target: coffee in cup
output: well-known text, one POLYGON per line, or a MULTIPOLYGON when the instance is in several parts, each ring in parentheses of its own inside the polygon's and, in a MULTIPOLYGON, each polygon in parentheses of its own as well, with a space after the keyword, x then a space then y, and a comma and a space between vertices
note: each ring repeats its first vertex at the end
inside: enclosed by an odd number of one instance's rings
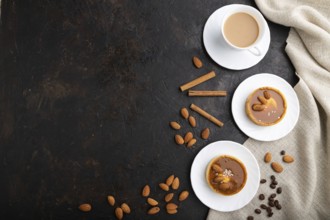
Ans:
POLYGON ((221 28, 223 37, 226 43, 231 47, 235 49, 242 50, 247 50, 253 54, 257 56, 262 55, 259 49, 256 45, 263 39, 266 25, 267 25, 265 20, 259 11, 252 7, 243 5, 240 6, 227 12, 227 13, 224 17, 221 28))

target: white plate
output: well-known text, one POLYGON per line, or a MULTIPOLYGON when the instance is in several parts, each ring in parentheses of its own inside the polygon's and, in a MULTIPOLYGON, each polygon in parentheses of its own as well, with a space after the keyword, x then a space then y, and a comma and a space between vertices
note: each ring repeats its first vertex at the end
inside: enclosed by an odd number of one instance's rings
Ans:
POLYGON ((277 140, 287 135, 294 127, 298 121, 300 109, 299 105, 299 101, 295 92, 291 85, 287 83, 284 79, 275 75, 266 73, 261 74, 253 75, 242 82, 237 88, 233 96, 232 103, 232 113, 235 121, 239 128, 248 136, 254 139, 262 141, 272 141, 277 140), (245 109, 245 103, 248 96, 251 92, 252 93, 255 89, 266 86, 273 87, 281 91, 284 95, 286 99, 287 103, 287 109, 286 114, 282 120, 277 124, 270 126, 261 126, 257 125, 250 120, 246 114, 245 109))
POLYGON ((270 34, 269 27, 266 21, 266 31, 264 39, 257 45, 263 55, 257 56, 252 54, 246 50, 236 50, 228 46, 225 42, 221 34, 221 27, 222 19, 228 10, 239 7, 251 7, 244 5, 236 4, 232 4, 220 8, 213 13, 208 19, 205 25, 203 35, 203 41, 207 52, 213 60, 221 66, 229 69, 236 70, 240 70, 249 68, 255 65, 261 61, 266 54, 269 48, 270 40, 270 34))
POLYGON ((210 208, 218 211, 227 212, 237 210, 243 207, 250 202, 257 192, 259 186, 260 176, 260 170, 257 161, 251 152, 241 144, 230 141, 219 141, 210 144, 205 147, 198 153, 193 162, 190 175, 193 190, 200 201, 210 208), (206 170, 209 162, 216 157, 224 154, 233 156, 239 159, 245 166, 247 173, 247 178, 245 186, 240 192, 231 196, 225 196, 215 192, 208 185, 206 178, 206 170))

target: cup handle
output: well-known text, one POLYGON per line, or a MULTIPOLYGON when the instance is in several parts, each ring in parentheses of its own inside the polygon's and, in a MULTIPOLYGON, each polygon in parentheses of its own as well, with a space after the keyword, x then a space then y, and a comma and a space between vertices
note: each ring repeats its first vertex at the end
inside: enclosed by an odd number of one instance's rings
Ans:
POLYGON ((257 48, 256 46, 250 49, 248 49, 249 52, 256 56, 261 56, 261 50, 260 52, 259 48, 257 48))

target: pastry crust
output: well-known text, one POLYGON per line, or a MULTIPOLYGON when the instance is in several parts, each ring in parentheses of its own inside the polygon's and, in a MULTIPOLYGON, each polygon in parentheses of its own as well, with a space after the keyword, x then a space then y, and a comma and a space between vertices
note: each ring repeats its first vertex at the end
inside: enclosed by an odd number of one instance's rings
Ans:
MULTIPOLYGON (((248 97, 246 101, 245 108, 246 113, 250 120, 256 124, 262 126, 269 126, 274 125, 280 122, 284 117, 286 113, 287 107, 287 102, 282 92, 275 88, 271 87, 260 87, 252 92, 248 97), (280 95, 280 96, 283 101, 283 112, 278 118, 271 122, 266 122, 259 119, 254 116, 252 106, 255 103, 251 103, 253 98, 258 91, 271 91, 275 92, 280 95)), ((267 112, 267 108, 263 111, 267 112)))

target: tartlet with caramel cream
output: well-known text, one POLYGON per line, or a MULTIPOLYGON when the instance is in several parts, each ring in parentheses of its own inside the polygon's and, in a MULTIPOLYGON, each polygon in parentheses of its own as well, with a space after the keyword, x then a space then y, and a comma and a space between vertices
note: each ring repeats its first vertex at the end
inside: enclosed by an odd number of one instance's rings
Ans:
POLYGON ((238 159, 232 156, 226 155, 221 155, 211 160, 206 170, 206 179, 208 184, 212 190, 220 194, 227 196, 233 195, 241 191, 245 185, 247 178, 247 172, 245 167, 242 162, 238 159))
POLYGON ((245 108, 247 116, 249 117, 251 121, 258 125, 265 126, 269 126, 274 125, 280 122, 284 117, 286 113, 287 107, 287 103, 284 95, 278 89, 271 87, 262 87, 253 91, 247 98, 245 108))

